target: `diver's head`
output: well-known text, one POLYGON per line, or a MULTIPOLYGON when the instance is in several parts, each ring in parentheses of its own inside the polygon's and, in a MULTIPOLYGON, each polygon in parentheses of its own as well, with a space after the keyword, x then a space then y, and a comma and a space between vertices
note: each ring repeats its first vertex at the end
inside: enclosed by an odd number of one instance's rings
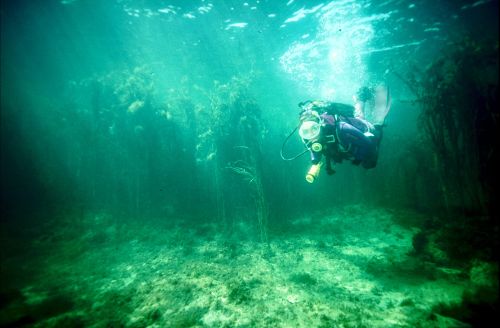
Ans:
POLYGON ((298 105, 301 111, 300 112, 301 117, 304 113, 305 113, 313 110, 315 102, 311 100, 307 100, 307 101, 300 102, 298 105))
POLYGON ((306 101, 301 102, 297 105, 303 110, 307 110, 305 109, 310 106, 312 103, 311 99, 306 101))
POLYGON ((312 120, 317 122, 321 122, 321 118, 317 110, 315 110, 314 106, 314 102, 310 101, 305 101, 307 102, 303 102, 299 103, 299 108, 300 106, 301 110, 299 114, 300 117, 300 121, 303 122, 308 120, 312 120))

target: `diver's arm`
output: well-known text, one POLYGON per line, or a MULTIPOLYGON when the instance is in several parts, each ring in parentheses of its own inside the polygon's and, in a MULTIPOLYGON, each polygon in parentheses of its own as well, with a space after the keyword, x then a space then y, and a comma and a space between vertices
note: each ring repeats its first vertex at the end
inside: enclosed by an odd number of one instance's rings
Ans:
POLYGON ((355 106, 354 117, 356 118, 365 119, 365 102, 361 101, 355 96, 354 97, 353 96, 355 103, 354 108, 355 106))
POLYGON ((353 98, 355 105, 355 113, 354 117, 358 118, 365 119, 366 113, 365 114, 366 108, 366 103, 371 99, 373 99, 374 95, 373 96, 373 91, 371 88, 364 86, 366 87, 361 87, 353 98))
POLYGON ((313 165, 315 165, 321 162, 322 156, 321 152, 315 152, 311 150, 310 152, 311 156, 311 161, 313 165))

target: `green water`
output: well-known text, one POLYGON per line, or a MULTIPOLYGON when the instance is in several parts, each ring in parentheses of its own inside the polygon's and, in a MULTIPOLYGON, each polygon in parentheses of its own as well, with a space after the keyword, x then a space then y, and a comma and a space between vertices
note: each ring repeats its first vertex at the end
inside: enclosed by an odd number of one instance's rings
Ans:
MULTIPOLYGON (((485 327, 498 320, 498 218, 496 170, 498 166, 498 2, 494 0, 467 1, 336 1, 108 0, 2 1, 1 6, 1 163, 2 185, 0 327, 485 327), (386 120, 377 167, 368 170, 345 161, 337 165, 333 176, 322 172, 312 185, 304 179, 312 163, 307 154, 289 162, 279 157, 283 143, 299 122, 299 102, 312 99, 352 104, 358 88, 379 83, 390 85, 392 105, 386 120)), ((296 133, 283 147, 289 157, 305 150, 296 133)))

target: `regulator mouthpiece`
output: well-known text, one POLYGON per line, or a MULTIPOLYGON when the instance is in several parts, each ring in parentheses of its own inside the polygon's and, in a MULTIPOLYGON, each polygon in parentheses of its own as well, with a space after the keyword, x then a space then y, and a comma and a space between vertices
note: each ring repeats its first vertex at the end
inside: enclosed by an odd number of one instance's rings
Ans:
POLYGON ((320 152, 322 150, 322 146, 321 143, 317 142, 314 142, 311 147, 311 149, 315 152, 320 152))

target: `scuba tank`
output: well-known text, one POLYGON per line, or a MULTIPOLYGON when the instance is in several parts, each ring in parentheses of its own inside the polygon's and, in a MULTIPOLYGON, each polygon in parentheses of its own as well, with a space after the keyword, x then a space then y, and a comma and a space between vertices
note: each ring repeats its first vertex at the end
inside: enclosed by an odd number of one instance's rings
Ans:
POLYGON ((319 176, 320 170, 323 164, 323 162, 320 162, 320 163, 312 165, 306 175, 305 178, 308 183, 313 183, 317 178, 319 176))

